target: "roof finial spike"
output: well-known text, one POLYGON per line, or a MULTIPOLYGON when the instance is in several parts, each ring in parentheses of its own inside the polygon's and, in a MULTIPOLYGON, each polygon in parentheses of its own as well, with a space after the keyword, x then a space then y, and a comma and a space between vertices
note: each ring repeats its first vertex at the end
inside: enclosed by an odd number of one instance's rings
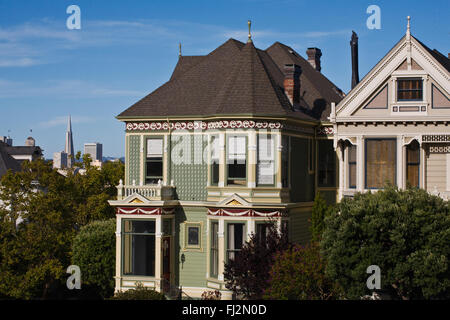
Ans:
POLYGON ((251 35, 251 20, 248 20, 248 38, 247 43, 251 43, 252 42, 251 35))
POLYGON ((410 38, 410 18, 411 20, 410 16, 407 16, 407 30, 406 34, 408 39, 410 38))
POLYGON ((183 56, 182 55, 181 46, 181 42, 179 42, 179 57, 183 56))

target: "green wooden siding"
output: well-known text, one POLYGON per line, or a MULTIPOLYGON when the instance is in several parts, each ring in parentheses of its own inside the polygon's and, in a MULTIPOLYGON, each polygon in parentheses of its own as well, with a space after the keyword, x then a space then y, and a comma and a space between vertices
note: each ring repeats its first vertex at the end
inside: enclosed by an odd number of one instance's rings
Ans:
POLYGON ((314 190, 315 178, 314 174, 310 174, 308 171, 308 140, 299 138, 291 137, 291 182, 291 189, 290 194, 291 198, 291 202, 302 202, 313 201, 314 197, 314 190))
POLYGON ((291 213, 289 222, 290 226, 290 234, 291 240, 295 243, 306 244, 310 241, 311 237, 310 227, 311 211, 305 212, 299 212, 291 213))
POLYGON ((134 135, 129 135, 128 138, 128 149, 129 155, 127 161, 129 179, 128 182, 131 185, 135 179, 136 186, 140 184, 140 136, 134 135))
POLYGON ((207 245, 206 227, 207 219, 206 208, 196 207, 185 207, 176 209, 176 218, 175 222, 176 234, 175 245, 176 243, 175 254, 175 284, 188 287, 202 287, 206 286, 207 256, 207 245), (201 235, 201 250, 191 249, 185 250, 185 227, 184 222, 202 222, 201 235))
POLYGON ((203 135, 186 135, 182 136, 172 136, 171 142, 172 150, 171 155, 172 157, 170 165, 170 175, 174 182, 178 199, 185 200, 205 201, 207 197, 207 183, 208 167, 206 162, 203 158, 203 153, 207 145, 207 141, 203 139, 203 135))

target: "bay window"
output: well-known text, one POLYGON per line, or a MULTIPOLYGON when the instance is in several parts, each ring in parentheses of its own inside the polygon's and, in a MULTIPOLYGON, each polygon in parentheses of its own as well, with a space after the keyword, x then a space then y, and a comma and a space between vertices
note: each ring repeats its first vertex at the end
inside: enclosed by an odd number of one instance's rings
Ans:
POLYGON ((155 276, 155 220, 125 220, 123 226, 123 239, 122 243, 123 249, 123 275, 155 276))
POLYGON ((232 260, 234 260, 236 256, 241 250, 244 243, 244 223, 231 223, 227 225, 227 261, 232 260))

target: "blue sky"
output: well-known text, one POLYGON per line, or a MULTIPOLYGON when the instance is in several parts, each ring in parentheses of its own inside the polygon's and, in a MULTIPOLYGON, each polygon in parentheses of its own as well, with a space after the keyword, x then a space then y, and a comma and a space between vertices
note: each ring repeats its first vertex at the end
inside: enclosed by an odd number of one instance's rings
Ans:
POLYGON ((182 50, 184 55, 205 55, 231 37, 244 42, 247 36, 247 20, 251 19, 254 44, 263 50, 277 40, 290 46, 305 57, 308 46, 322 49, 322 72, 346 93, 350 89, 351 71, 349 43, 352 29, 359 35, 359 66, 361 79, 406 32, 406 15, 411 15, 411 33, 431 48, 435 48, 445 54, 450 51, 450 27, 448 21, 450 1, 446 0, 429 2, 425 1, 308 1, 293 0, 161 1, 44 0, 36 1, 14 0, 0 0, 0 135, 11 135, 15 145, 22 145, 32 129, 32 135, 43 149, 46 158, 51 158, 54 152, 63 150, 68 113, 72 114, 75 150, 82 150, 84 142, 102 142, 105 156, 124 156, 124 124, 116 120, 115 116, 169 79, 178 59, 178 43, 182 42, 182 50), (76 3, 81 9, 81 30, 69 30, 65 27, 68 15, 65 8, 76 3), (367 7, 374 4, 381 8, 381 30, 370 30, 366 27, 367 7))

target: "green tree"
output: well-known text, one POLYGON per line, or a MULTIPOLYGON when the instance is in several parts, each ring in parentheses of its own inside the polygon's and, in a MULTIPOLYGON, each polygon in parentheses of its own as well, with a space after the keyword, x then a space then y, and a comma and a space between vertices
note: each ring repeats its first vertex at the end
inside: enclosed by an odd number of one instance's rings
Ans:
POLYGON ((339 291, 336 283, 327 277, 325 273, 326 262, 322 257, 320 253, 320 248, 318 242, 314 242, 306 246, 294 245, 293 247, 276 254, 273 265, 270 271, 270 279, 268 287, 264 294, 264 299, 283 300, 324 300, 335 299, 339 297, 339 291))
POLYGON ((0 295, 16 298, 31 299, 56 297, 66 293, 65 282, 67 278, 66 269, 71 263, 71 250, 72 240, 81 227, 95 220, 106 220, 114 217, 114 210, 108 205, 107 200, 116 197, 116 186, 123 175, 123 164, 119 162, 106 163, 102 169, 89 167, 83 175, 69 171, 66 178, 51 167, 51 163, 41 159, 31 162, 24 161, 22 172, 14 173, 10 172, 3 176, 0 185, 0 295))
POLYGON ((332 211, 332 206, 329 206, 318 191, 315 197, 313 206, 312 210, 311 223, 310 232, 311 230, 312 241, 320 241, 323 232, 325 227, 324 220, 327 215, 332 211))
POLYGON ((378 265, 381 270, 381 288, 397 298, 410 299, 450 299, 450 212, 449 203, 420 189, 410 188, 403 191, 389 185, 384 190, 374 193, 356 194, 353 199, 345 199, 339 204, 337 212, 328 216, 325 221, 326 228, 323 234, 322 245, 327 262, 327 274, 338 282, 350 299, 358 299, 362 296, 370 293, 366 286, 366 281, 369 276, 366 272, 368 265, 378 265))
POLYGON ((72 264, 79 266, 81 270, 82 290, 84 285, 93 286, 93 292, 97 292, 102 299, 113 295, 114 291, 115 252, 115 236, 116 222, 114 218, 106 221, 94 221, 83 227, 74 239, 72 249, 73 253, 72 260, 72 264))

